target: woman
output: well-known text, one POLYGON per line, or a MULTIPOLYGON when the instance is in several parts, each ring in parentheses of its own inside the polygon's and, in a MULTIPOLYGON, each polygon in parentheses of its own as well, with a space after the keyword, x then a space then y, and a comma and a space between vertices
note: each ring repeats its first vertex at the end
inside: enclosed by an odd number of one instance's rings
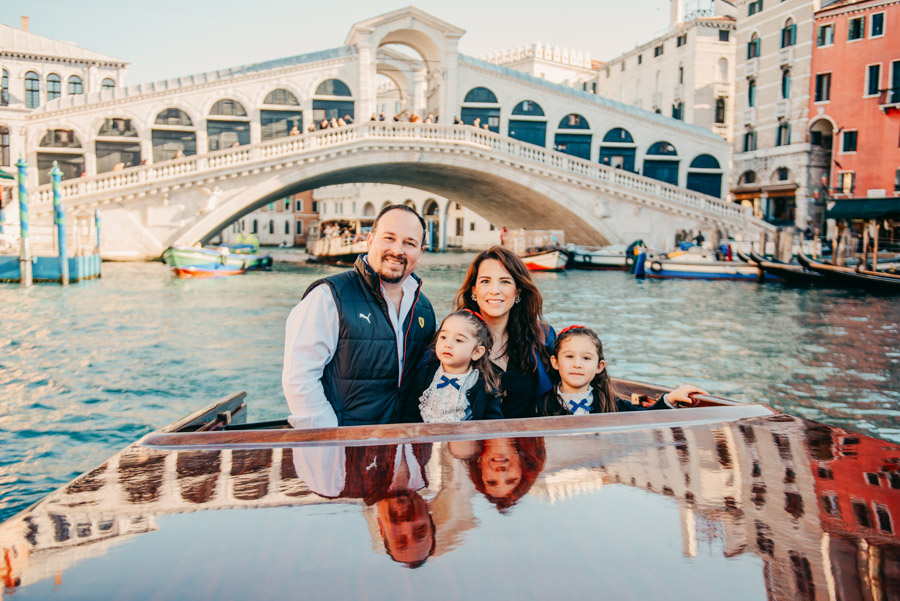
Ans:
POLYGON ((482 493, 502 513, 508 513, 511 507, 521 499, 530 489, 543 469, 546 458, 544 438, 506 438, 485 440, 475 443, 479 447, 465 460, 470 478, 478 491, 482 493))
POLYGON ((494 246, 478 255, 473 261, 455 298, 456 310, 468 309, 479 312, 484 318, 494 340, 490 357, 493 366, 500 378, 500 385, 503 395, 501 407, 505 418, 533 417, 537 415, 537 399, 553 388, 548 374, 549 356, 556 333, 544 320, 542 314, 542 297, 523 262, 516 254, 502 247, 494 246))

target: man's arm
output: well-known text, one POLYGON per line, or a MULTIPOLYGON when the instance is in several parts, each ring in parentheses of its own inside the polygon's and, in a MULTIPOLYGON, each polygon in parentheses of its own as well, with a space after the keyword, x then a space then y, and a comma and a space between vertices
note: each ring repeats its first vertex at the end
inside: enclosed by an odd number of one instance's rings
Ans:
POLYGON ((289 423, 296 428, 334 427, 338 425, 336 415, 324 392, 321 379, 325 367, 334 355, 339 335, 339 316, 329 285, 318 285, 291 311, 286 324, 284 362, 282 381, 284 394, 290 409, 289 423))

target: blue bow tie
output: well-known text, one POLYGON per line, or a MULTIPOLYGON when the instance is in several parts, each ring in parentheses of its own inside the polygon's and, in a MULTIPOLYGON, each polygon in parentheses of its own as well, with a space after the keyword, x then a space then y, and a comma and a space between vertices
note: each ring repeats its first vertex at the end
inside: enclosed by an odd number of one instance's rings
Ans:
POLYGON ((578 409, 583 409, 590 414, 590 405, 592 398, 588 397, 580 401, 569 401, 568 403, 570 406, 570 412, 574 414, 578 409))
POLYGON ((439 389, 443 388, 451 384, 455 389, 460 390, 460 385, 458 382, 458 378, 450 378, 442 374, 441 378, 441 382, 437 384, 436 388, 439 389))

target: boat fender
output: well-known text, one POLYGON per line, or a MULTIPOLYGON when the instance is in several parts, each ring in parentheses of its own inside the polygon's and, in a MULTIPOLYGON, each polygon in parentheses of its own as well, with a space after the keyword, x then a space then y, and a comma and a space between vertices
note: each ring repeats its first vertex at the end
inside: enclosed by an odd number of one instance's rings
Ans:
POLYGON ((653 261, 650 266, 651 271, 655 273, 660 273, 662 270, 662 266, 660 262, 658 261, 653 261))
POLYGON ((634 256, 626 256, 625 261, 626 266, 630 269, 633 264, 634 264, 635 260, 634 256))

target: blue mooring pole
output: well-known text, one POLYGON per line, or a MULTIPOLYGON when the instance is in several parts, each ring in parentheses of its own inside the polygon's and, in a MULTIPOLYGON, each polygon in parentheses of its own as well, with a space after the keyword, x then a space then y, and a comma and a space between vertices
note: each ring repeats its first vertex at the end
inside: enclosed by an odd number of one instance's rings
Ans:
POLYGON ((32 277, 32 258, 30 253, 29 238, 28 194, 26 185, 27 175, 27 163, 22 156, 15 165, 18 169, 18 186, 20 221, 20 283, 24 286, 31 286, 33 282, 32 277))
POLYGON ((101 235, 100 228, 101 222, 100 217, 99 210, 95 210, 94 216, 96 236, 96 242, 95 253, 98 254, 100 253, 100 245, 101 235))
POLYGON ((67 253, 67 246, 65 224, 65 210, 61 201, 59 188, 63 172, 59 169, 57 161, 54 161, 50 174, 52 181, 52 192, 53 198, 54 220, 57 230, 57 237, 59 258, 60 278, 61 285, 65 286, 69 284, 69 269, 67 253))

